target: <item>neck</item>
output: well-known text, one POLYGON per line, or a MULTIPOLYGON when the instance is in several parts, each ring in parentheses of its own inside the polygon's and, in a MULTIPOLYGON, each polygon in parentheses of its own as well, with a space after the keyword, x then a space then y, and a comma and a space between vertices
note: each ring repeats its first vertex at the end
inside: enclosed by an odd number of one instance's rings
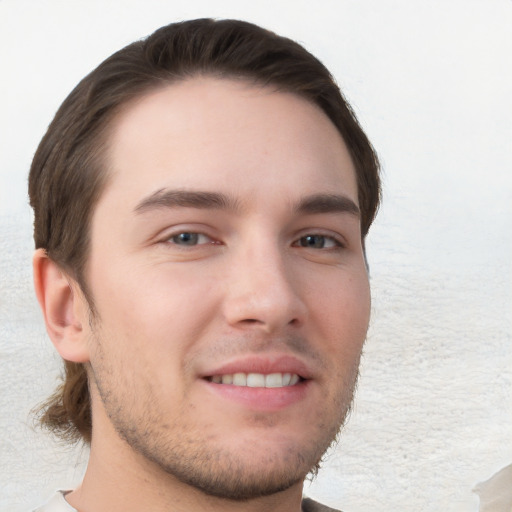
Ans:
POLYGON ((101 424, 101 430, 94 428, 88 466, 81 486, 66 496, 67 502, 81 512, 132 512, 143 510, 150 510, 154 512, 200 512, 204 511, 213 512, 265 512, 301 512, 302 482, 298 483, 284 491, 267 496, 241 501, 226 499, 207 495, 194 487, 180 481, 137 452, 119 437, 102 411, 95 414, 95 425, 101 424), (101 436, 94 433, 101 432, 101 436), (98 416, 102 417, 100 422, 98 416))

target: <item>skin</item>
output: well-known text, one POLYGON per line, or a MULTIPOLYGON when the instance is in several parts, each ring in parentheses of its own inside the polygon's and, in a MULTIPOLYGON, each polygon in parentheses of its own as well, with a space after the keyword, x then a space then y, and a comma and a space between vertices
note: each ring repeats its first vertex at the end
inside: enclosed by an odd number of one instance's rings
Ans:
POLYGON ((248 510, 299 511, 303 480, 335 438, 350 406, 361 352, 369 321, 370 297, 357 212, 357 188, 354 168, 340 134, 321 110, 300 97, 241 82, 200 77, 151 92, 126 107, 113 126, 107 165, 111 176, 94 213, 91 228, 91 251, 85 275, 97 312, 93 317, 77 285, 40 252, 35 257, 36 288, 52 339, 63 358, 87 363, 92 394, 93 432, 89 465, 82 485, 66 498, 79 511, 184 510, 248 510), (232 373, 237 368, 255 367, 265 373, 291 368, 303 377, 296 388, 258 391, 212 383, 209 378, 216 373, 232 373), (183 197, 183 192, 223 194, 226 205, 204 200, 208 195, 183 197), (335 201, 311 201, 318 195, 338 196, 335 201))

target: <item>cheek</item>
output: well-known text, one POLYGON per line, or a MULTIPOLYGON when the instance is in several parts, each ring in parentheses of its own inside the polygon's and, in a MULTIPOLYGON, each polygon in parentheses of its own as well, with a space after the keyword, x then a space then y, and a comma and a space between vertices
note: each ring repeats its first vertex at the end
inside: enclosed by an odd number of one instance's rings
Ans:
POLYGON ((362 272, 346 279, 332 280, 327 288, 318 298, 318 305, 316 309, 319 319, 317 323, 324 336, 328 341, 328 349, 332 355, 338 357, 342 356, 350 360, 358 358, 367 333, 370 314, 370 290, 366 272, 362 272))
POLYGON ((187 340, 193 340, 208 323, 215 310, 215 282, 196 278, 200 272, 191 272, 187 268, 164 264, 154 265, 142 264, 138 266, 131 264, 128 269, 120 265, 110 269, 104 268, 94 276, 93 286, 95 303, 103 325, 118 338, 129 340, 133 349, 138 345, 144 346, 144 352, 151 352, 151 348, 167 352, 177 352, 187 344, 187 340))

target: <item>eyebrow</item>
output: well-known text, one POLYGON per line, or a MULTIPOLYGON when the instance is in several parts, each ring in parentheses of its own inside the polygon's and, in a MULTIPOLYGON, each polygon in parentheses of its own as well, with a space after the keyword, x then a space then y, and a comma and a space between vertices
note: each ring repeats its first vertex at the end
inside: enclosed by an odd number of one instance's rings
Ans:
POLYGON ((137 213, 143 213, 150 210, 166 208, 185 207, 204 209, 208 209, 231 210, 235 211, 239 209, 238 202, 225 194, 214 192, 173 190, 167 189, 160 189, 138 203, 134 210, 137 213))
POLYGON ((304 198, 298 203, 297 211, 308 214, 337 213, 347 213, 360 218, 360 209, 354 201, 346 196, 333 194, 316 194, 304 198))
MULTIPOLYGON (((223 193, 202 191, 190 191, 166 189, 161 189, 141 200, 133 210, 137 213, 143 213, 150 210, 183 207, 235 211, 240 211, 240 205, 237 200, 223 193)), ((344 195, 328 194, 315 194, 301 199, 295 209, 298 213, 309 214, 338 213, 347 213, 360 218, 360 209, 353 200, 344 195)))

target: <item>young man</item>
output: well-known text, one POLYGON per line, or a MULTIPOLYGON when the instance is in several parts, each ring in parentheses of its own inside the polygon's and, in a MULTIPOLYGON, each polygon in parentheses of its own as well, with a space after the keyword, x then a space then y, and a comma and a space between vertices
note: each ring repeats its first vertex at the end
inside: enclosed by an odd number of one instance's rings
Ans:
POLYGON ((245 22, 196 20, 170 25, 114 54, 83 80, 63 103, 36 152, 30 174, 29 192, 35 215, 34 285, 50 337, 66 364, 65 382, 43 408, 42 423, 65 438, 90 442, 90 459, 83 483, 77 489, 60 492, 40 511, 77 510, 82 512, 123 511, 311 511, 328 509, 302 497, 303 479, 317 468, 323 454, 336 437, 350 407, 369 318, 370 298, 363 242, 377 209, 380 194, 377 160, 371 146, 325 67, 298 44, 245 22))

